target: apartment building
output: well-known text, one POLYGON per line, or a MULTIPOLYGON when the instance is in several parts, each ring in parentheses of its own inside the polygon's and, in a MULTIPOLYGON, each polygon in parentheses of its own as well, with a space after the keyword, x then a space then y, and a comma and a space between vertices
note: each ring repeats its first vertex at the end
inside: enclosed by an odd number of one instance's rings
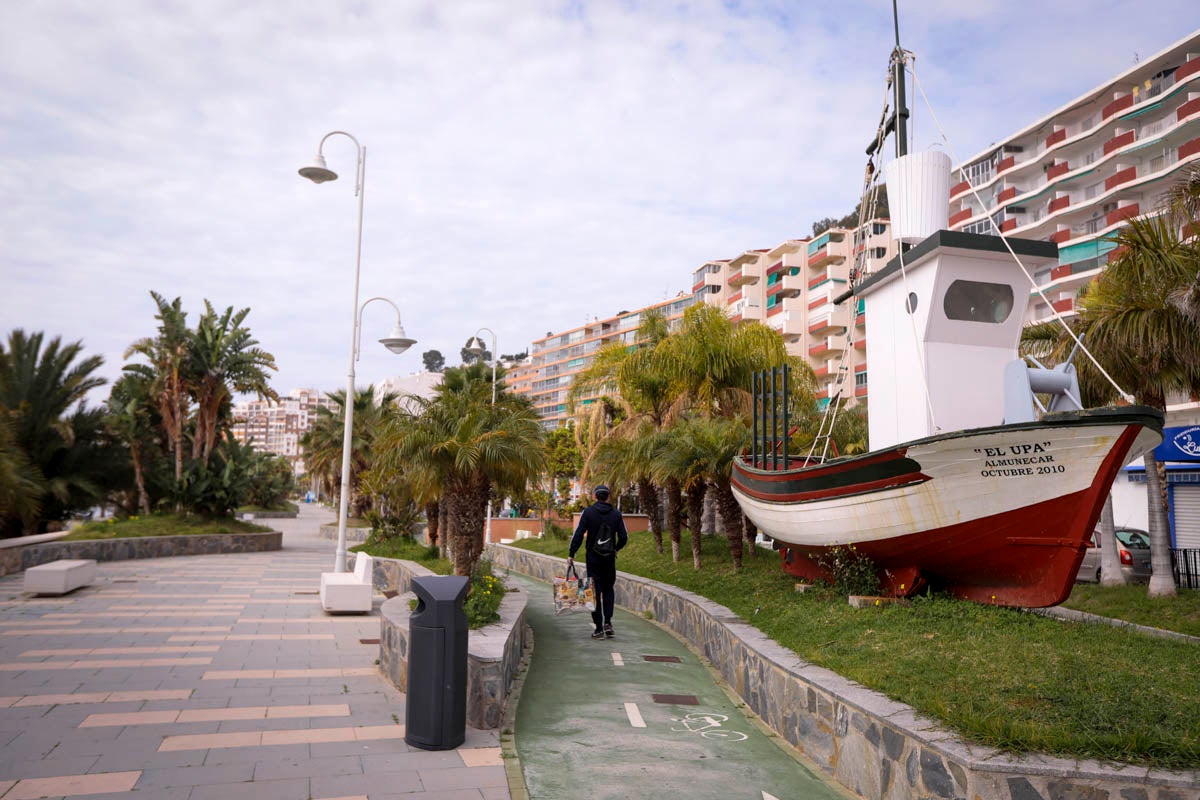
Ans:
POLYGON ((300 438, 308 431, 316 417, 318 407, 334 409, 336 405, 325 394, 314 389, 294 389, 277 403, 265 400, 244 401, 234 404, 232 411, 234 423, 232 430, 236 439, 243 443, 250 442, 254 449, 280 455, 288 459, 297 475, 304 474, 303 456, 299 443, 300 438))
POLYGON ((847 376, 842 395, 852 403, 867 396, 867 363, 861 304, 850 302, 837 305, 832 301, 847 288, 856 257, 861 255, 864 269, 869 272, 883 266, 896 253, 887 219, 868 222, 858 229, 833 228, 816 237, 787 240, 772 248, 747 251, 733 258, 707 262, 693 273, 693 289, 698 301, 723 307, 734 321, 757 320, 780 332, 790 353, 804 358, 817 375, 820 387, 819 400, 824 407, 836 393, 841 369, 847 376))
POLYGON ((996 228, 1007 235, 1058 242, 1059 262, 1034 276, 1044 296, 1031 290, 1027 320, 1073 315, 1080 290, 1107 265, 1115 246, 1108 236, 1132 217, 1155 213, 1167 188, 1190 168, 1200 167, 1200 34, 1199 30, 964 162, 955 172, 962 180, 951 188, 950 228, 969 232, 994 233, 996 228))
MULTIPOLYGON (((559 333, 548 333, 545 337, 532 342, 529 359, 513 367, 506 376, 506 384, 510 391, 530 398, 542 419, 543 426, 549 430, 562 426, 569 417, 566 399, 575 375, 586 369, 600 348, 613 343, 634 344, 643 313, 654 309, 663 314, 671 327, 676 327, 686 308, 696 302, 696 295, 681 292, 679 296, 633 311, 624 311, 602 319, 597 317, 590 323, 559 333)), ((580 399, 583 406, 589 405, 598 398, 586 396, 580 399)))

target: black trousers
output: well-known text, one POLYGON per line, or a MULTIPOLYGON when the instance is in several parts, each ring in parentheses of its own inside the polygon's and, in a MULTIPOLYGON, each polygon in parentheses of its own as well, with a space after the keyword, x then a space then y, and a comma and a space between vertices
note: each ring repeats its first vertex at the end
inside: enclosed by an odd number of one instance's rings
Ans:
POLYGON ((614 590, 616 575, 615 558, 606 559, 589 555, 586 560, 587 575, 592 581, 596 593, 597 607, 592 613, 592 618, 597 630, 602 629, 603 624, 611 623, 614 606, 614 590))

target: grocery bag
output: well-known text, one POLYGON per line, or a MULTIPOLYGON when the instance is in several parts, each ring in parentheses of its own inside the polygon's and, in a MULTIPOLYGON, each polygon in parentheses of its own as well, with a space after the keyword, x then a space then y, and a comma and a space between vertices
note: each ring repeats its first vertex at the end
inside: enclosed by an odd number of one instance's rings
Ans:
POLYGON ((564 576, 556 576, 553 581, 554 606, 556 615, 582 611, 590 612, 595 610, 595 592, 590 578, 580 579, 572 561, 564 576))

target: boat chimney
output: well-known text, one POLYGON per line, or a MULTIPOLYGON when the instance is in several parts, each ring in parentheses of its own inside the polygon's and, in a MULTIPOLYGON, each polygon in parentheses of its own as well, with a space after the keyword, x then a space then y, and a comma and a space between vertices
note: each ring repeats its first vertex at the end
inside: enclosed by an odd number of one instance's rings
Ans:
POLYGON ((884 171, 893 235, 897 241, 913 245, 926 239, 937 231, 949 228, 949 212, 951 160, 943 151, 925 151, 902 156, 886 164, 884 171))

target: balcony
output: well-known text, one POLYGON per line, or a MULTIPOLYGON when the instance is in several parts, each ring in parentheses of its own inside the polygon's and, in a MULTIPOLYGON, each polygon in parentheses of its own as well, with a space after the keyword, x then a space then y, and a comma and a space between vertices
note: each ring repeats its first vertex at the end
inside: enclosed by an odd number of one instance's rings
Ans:
POLYGON ((997 175, 1015 166, 1015 156, 1009 156, 1002 159, 997 163, 996 170, 997 175))
POLYGON ((998 194, 996 199, 997 203, 1003 203, 1014 198, 1017 194, 1017 188, 1014 186, 1009 186, 1003 190, 998 194))
POLYGON ((802 315, 793 311, 789 311, 785 315, 780 331, 786 337, 797 338, 801 336, 805 333, 802 315))
POLYGON ((1107 214, 1106 219, 1106 227, 1114 225, 1124 220, 1129 219, 1138 215, 1140 206, 1136 203, 1132 203, 1107 214))
POLYGON ((1119 171, 1107 179, 1104 184, 1105 192, 1109 191, 1118 186, 1136 179, 1137 175, 1137 168, 1132 166, 1119 171))
POLYGON ((844 332, 849 322, 849 309, 842 307, 836 307, 829 311, 810 317, 809 325, 807 329, 810 334, 826 333, 832 331, 839 331, 844 332))
POLYGON ((868 388, 865 384, 861 386, 855 386, 854 396, 857 398, 862 398, 868 396, 868 388))
POLYGON ((853 345, 853 349, 866 353, 866 339, 864 338, 855 341, 853 345))
POLYGON ((976 214, 972 209, 968 207, 950 216, 948 226, 953 227, 958 224, 965 221, 976 214))
POLYGON ((1186 78, 1200 71, 1200 57, 1194 57, 1186 62, 1175 71, 1174 77, 1177 84, 1186 78))
POLYGON ((1051 181, 1067 173, 1070 169, 1069 163, 1065 162, 1065 161, 1054 165, 1049 168, 1046 173, 1046 178, 1047 182, 1051 181))
POLYGON ((840 352, 845 349, 845 336, 828 336, 814 342, 808 349, 809 356, 815 356, 840 352))
POLYGON ((849 245, 844 236, 837 238, 831 237, 827 243, 809 255, 808 264, 809 268, 821 268, 827 265, 842 262, 850 255, 849 245))
POLYGON ((951 188, 950 197, 953 198, 958 195, 969 190, 971 185, 969 181, 965 180, 956 184, 951 188))
POLYGON ((1000 232, 1003 234, 1015 229, 1017 226, 1017 220, 1012 218, 1005 220, 1000 226, 1000 232))
POLYGON ((1177 121, 1181 121, 1186 118, 1200 111, 1200 96, 1182 104, 1177 111, 1177 121))
POLYGON ((1054 301, 1051 305, 1054 311, 1060 314, 1070 312, 1074 310, 1074 298, 1065 298, 1060 300, 1054 301))
POLYGON ((1065 128, 1060 128, 1059 130, 1055 131, 1048 136, 1045 141, 1045 148, 1048 149, 1067 138, 1067 132, 1065 128))
MULTIPOLYGON (((1178 159, 1182 160, 1200 152, 1200 137, 1185 143, 1178 148, 1178 159)), ((1200 59, 1195 60, 1200 61, 1200 59)))
POLYGON ((1106 141, 1103 147, 1103 154, 1108 155, 1114 151, 1135 141, 1136 135, 1134 131, 1130 130, 1125 132, 1106 141))
POLYGON ((789 273, 783 276, 780 285, 782 287, 779 293, 785 297, 795 297, 799 295, 808 288, 808 281, 800 274, 793 275, 789 273))
POLYGON ((746 263, 729 278, 729 286, 740 286, 757 284, 762 276, 763 269, 761 263, 758 262, 746 263))
POLYGON ((1134 99, 1132 94, 1127 94, 1113 100, 1102 109, 1101 118, 1105 120, 1117 113, 1133 105, 1134 99))
POLYGON ((1071 202, 1071 197, 1064 195, 1066 196, 1057 197, 1050 201, 1048 205, 1048 213, 1051 214, 1066 208, 1070 206, 1071 202))

